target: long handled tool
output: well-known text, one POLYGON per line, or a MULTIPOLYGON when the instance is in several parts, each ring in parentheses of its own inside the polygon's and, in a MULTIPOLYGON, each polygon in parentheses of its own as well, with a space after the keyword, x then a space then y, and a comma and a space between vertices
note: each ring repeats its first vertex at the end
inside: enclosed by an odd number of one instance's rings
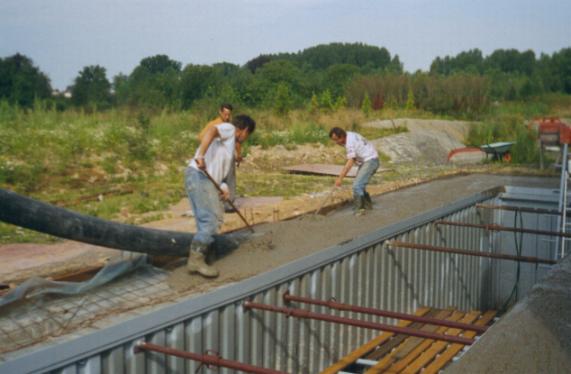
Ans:
POLYGON ((322 209, 329 200, 333 194, 337 187, 333 187, 327 194, 321 203, 321 204, 317 210, 313 213, 313 216, 316 216, 322 209))
MULTIPOLYGON (((245 218, 230 200, 227 201, 233 209, 239 216, 249 229, 253 232, 255 232, 254 231, 253 227, 249 224, 245 218)), ((220 193, 224 193, 220 186, 218 184, 205 169, 201 169, 201 170, 208 178, 213 184, 220 193)))

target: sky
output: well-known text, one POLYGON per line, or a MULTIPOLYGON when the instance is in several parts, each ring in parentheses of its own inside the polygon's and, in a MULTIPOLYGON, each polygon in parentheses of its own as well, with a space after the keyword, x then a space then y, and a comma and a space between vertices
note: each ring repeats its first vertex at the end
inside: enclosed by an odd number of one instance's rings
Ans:
POLYGON ((226 62, 242 65, 261 54, 299 51, 312 46, 334 42, 361 43, 386 48, 393 57, 396 53, 407 71, 428 70, 435 57, 453 56, 463 51, 478 48, 487 56, 497 49, 533 50, 538 56, 542 53, 549 54, 571 46, 571 0, 278 0, 0 0, 0 59, 19 53, 26 55, 49 77, 53 88, 66 89, 85 66, 98 65, 106 67, 108 79, 120 73, 129 74, 143 58, 163 53, 184 65, 226 62))

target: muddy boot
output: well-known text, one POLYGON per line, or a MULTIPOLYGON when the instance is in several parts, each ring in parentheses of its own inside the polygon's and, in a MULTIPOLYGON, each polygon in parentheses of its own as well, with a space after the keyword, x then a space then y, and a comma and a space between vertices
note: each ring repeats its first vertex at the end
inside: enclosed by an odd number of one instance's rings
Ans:
POLYGON ((368 192, 365 192, 363 199, 364 199, 364 209, 368 210, 372 210, 373 208, 373 203, 371 198, 368 192))
POLYGON ((356 216, 360 216, 364 214, 365 213, 364 202, 364 197, 360 196, 354 196, 353 199, 353 214, 356 216))
POLYGON ((207 250, 207 246, 201 243, 196 242, 192 242, 187 263, 187 268, 190 274, 197 273, 205 277, 214 278, 218 276, 219 274, 218 270, 212 266, 209 266, 206 262, 206 258, 205 254, 207 250))

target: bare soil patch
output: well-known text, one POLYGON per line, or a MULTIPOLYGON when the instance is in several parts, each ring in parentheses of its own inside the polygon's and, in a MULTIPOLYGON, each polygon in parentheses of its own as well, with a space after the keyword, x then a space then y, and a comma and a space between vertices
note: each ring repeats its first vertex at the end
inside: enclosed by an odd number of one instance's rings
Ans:
POLYGON ((381 152, 390 157, 391 161, 395 163, 406 162, 415 162, 437 164, 442 164, 447 162, 447 156, 450 151, 456 148, 464 147, 463 142, 469 129, 470 123, 462 121, 429 120, 413 119, 399 119, 367 122, 364 126, 383 128, 390 128, 394 126, 403 126, 408 128, 408 132, 402 133, 372 141, 381 152))

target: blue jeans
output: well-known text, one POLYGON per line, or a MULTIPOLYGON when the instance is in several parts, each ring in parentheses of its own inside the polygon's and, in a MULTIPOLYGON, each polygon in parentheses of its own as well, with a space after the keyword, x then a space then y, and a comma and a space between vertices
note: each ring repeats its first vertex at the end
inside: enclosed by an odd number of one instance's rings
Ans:
POLYGON ((214 241, 213 235, 217 233, 218 227, 222 224, 223 218, 223 207, 217 190, 213 184, 204 173, 188 166, 185 171, 185 188, 192 207, 197 227, 197 232, 192 240, 208 246, 214 241))
POLYGON ((355 179, 353 183, 353 197, 363 197, 365 194, 365 190, 368 183, 370 179, 375 173, 379 167, 380 163, 378 158, 377 158, 364 162, 359 168, 355 179))

